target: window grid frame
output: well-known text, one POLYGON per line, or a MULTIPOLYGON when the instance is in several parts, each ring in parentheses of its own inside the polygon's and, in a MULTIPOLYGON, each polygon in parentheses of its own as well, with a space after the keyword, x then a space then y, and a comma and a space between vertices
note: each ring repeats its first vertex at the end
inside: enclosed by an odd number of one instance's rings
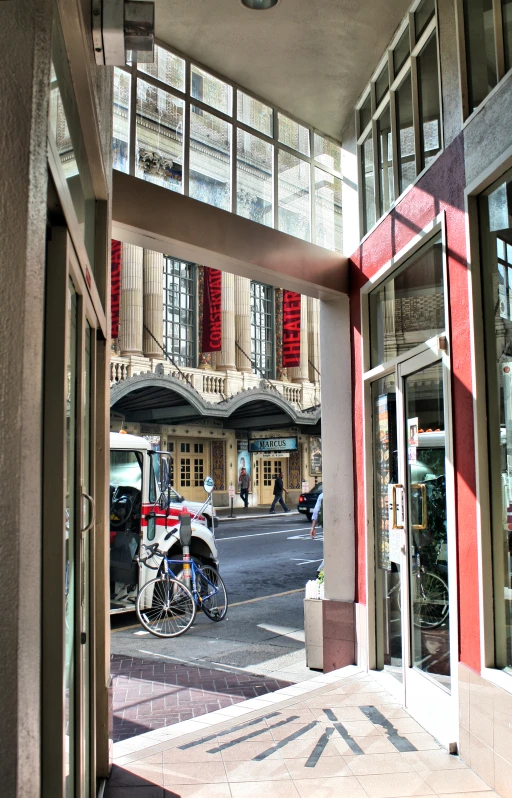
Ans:
POLYGON ((156 39, 154 44, 185 62, 185 91, 180 90, 137 68, 137 64, 120 66, 116 68, 131 75, 131 83, 129 117, 129 174, 136 177, 136 131, 137 109, 137 84, 139 79, 185 103, 184 116, 182 183, 182 196, 189 196, 190 184, 190 111, 192 105, 231 125, 230 168, 230 211, 237 216, 237 134, 239 129, 273 145, 273 170, 272 174, 273 190, 273 228, 279 231, 279 182, 278 159, 280 150, 288 153, 309 164, 309 209, 310 233, 308 241, 316 244, 316 225, 314 169, 315 165, 329 174, 342 179, 341 156, 340 151, 340 170, 331 167, 315 157, 315 134, 341 148, 341 142, 300 119, 291 113, 268 101, 177 50, 156 39), (227 114, 192 96, 191 87, 191 75, 193 66, 220 80, 232 89, 232 104, 231 114, 227 114), (272 109, 272 135, 268 135, 238 119, 238 91, 272 109), (308 130, 309 156, 284 144, 279 141, 279 128, 280 114, 308 130))
POLYGON ((412 121, 415 149, 414 160, 416 173, 413 184, 422 173, 421 130, 417 60, 432 37, 436 38, 440 122, 439 129, 440 152, 444 150, 442 101, 441 86, 437 2, 434 14, 417 40, 415 34, 415 13, 422 0, 416 0, 410 8, 373 73, 370 83, 365 88, 355 108, 355 118, 358 158, 358 176, 359 186, 364 186, 364 161, 363 144, 370 134, 373 140, 374 196, 373 205, 375 224, 370 227, 366 227, 367 210, 365 204, 365 191, 359 190, 359 199, 360 238, 364 239, 385 215, 380 213, 381 199, 380 195, 377 123, 389 106, 391 117, 391 126, 394 180, 394 200, 387 213, 399 202, 402 195, 410 186, 400 191, 400 179, 398 138, 399 134, 396 115, 396 93, 410 74, 412 90, 412 121), (407 29, 409 34, 409 54, 398 72, 394 73, 393 51, 407 29), (389 84, 387 91, 377 106, 376 99, 376 80, 387 65, 389 84), (359 112, 367 100, 370 95, 371 114, 369 122, 361 129, 359 112))
POLYGON ((275 313, 274 287, 257 281, 251 281, 250 290, 251 330, 251 357, 252 371, 258 376, 271 380, 275 378, 275 347, 274 343, 275 313), (255 323, 258 316, 264 318, 264 323, 255 323), (262 355, 266 344, 270 353, 262 355), (261 303, 259 310, 255 306, 257 302, 261 303), (269 365, 267 367, 267 357, 269 365))
MULTIPOLYGON (((187 261, 169 256, 164 256, 163 271, 163 317, 162 336, 163 344, 167 352, 179 366, 193 368, 197 366, 198 351, 197 318, 197 265, 187 261), (192 314, 191 324, 185 324, 180 320, 178 324, 173 318, 173 314, 181 309, 169 304, 168 300, 169 294, 168 278, 178 278, 178 296, 182 295, 181 286, 188 282, 189 290, 185 292, 189 299, 190 306, 186 311, 192 314), (190 362, 184 362, 184 356, 174 350, 174 346, 181 343, 181 331, 182 327, 191 333, 184 339, 191 349, 190 362), (173 271, 171 264, 175 263, 190 267, 190 276, 186 277, 173 271), (179 327, 180 335, 179 339, 175 339, 173 326, 177 323, 179 327)), ((186 356, 187 361, 190 356, 186 356)))

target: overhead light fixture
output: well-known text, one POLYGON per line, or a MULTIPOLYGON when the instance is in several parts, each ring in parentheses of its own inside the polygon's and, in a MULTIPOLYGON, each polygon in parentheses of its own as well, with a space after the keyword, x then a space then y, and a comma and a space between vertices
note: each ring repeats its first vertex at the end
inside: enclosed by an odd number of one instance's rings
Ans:
POLYGON ((93 41, 96 63, 100 65, 122 66, 128 63, 152 63, 154 59, 155 2, 136 0, 93 0, 92 7, 92 25, 93 41))
POLYGON ((252 10, 266 10, 270 9, 278 4, 279 0, 241 0, 242 5, 252 10))

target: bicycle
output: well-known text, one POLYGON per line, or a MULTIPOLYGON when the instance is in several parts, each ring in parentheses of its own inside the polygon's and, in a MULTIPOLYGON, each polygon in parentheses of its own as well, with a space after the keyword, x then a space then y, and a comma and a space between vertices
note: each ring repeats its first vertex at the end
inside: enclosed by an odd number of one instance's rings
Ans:
MULTIPOLYGON (((448 586, 442 577, 435 573, 417 567, 413 569, 411 584, 413 598, 412 602, 413 616, 413 624, 418 628, 437 628, 445 622, 449 614, 449 599, 448 586)), ((388 593, 390 600, 395 594, 399 609, 401 609, 401 582, 399 578, 397 582, 388 593)))
POLYGON ((176 637, 186 632, 192 624, 196 616, 197 608, 201 609, 210 620, 218 622, 224 619, 227 613, 228 605, 227 591, 221 576, 213 566, 200 564, 194 559, 190 559, 190 589, 183 581, 183 570, 175 577, 170 565, 184 565, 186 561, 182 559, 171 559, 163 552, 159 552, 157 543, 149 546, 142 544, 148 555, 137 560, 153 570, 163 568, 162 573, 142 586, 137 595, 136 608, 137 614, 142 626, 155 636, 167 638, 176 637), (148 564, 155 557, 163 558, 161 566, 148 564))

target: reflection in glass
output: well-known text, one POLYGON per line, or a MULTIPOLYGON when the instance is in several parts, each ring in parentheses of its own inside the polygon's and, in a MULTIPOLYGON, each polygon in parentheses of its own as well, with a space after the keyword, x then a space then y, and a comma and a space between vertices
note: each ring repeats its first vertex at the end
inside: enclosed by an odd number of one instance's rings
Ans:
POLYGON ((442 363, 440 361, 405 378, 406 437, 408 457, 407 478, 407 495, 409 546, 409 569, 412 661, 414 667, 431 676, 446 689, 450 688, 449 599, 448 590, 448 551, 446 495, 444 410, 442 363))
POLYGON ((81 125, 72 87, 72 83, 61 32, 57 19, 55 17, 52 34, 52 58, 50 84, 49 125, 49 136, 54 143, 62 172, 68 188, 75 213, 77 225, 84 243, 91 268, 94 271, 96 202, 81 130, 81 125))
POLYGON ((136 137, 136 176, 145 180, 181 193, 183 192, 183 174, 184 152, 183 136, 184 102, 163 89, 159 89, 140 79, 137 82, 136 137))
POLYGON ((493 0, 463 0, 466 52, 467 78, 470 112, 478 106, 497 83, 495 34, 493 8, 493 0))
POLYGON ((260 101, 239 90, 237 92, 237 120, 268 136, 273 136, 273 109, 260 101))
POLYGON ((314 137, 314 156, 319 165, 341 173, 341 146, 338 144, 315 132, 314 137))
POLYGON ((414 13, 416 42, 418 40, 430 21, 433 17, 435 13, 435 0, 422 0, 414 13))
POLYGON ((378 107, 380 103, 383 99, 388 90, 389 86, 389 82, 388 67, 387 62, 386 64, 378 76, 375 82, 376 106, 378 107))
POLYGON ((397 678, 402 679, 402 637, 400 583, 400 545, 396 546, 396 538, 402 533, 391 527, 402 525, 401 513, 390 511, 390 490, 399 482, 398 471, 396 412, 396 382, 394 373, 372 383, 371 387, 373 426, 374 521, 375 537, 375 555, 377 651, 378 668, 389 667, 397 678))
POLYGON ((509 214, 512 203, 512 178, 509 173, 508 178, 492 189, 489 195, 481 200, 481 228, 483 232, 482 252, 486 347, 488 389, 489 455, 491 466, 491 492, 493 527, 493 550, 495 595, 494 599, 496 666, 512 672, 512 227, 509 214))
POLYGON ((502 22, 504 38, 505 72, 506 71, 510 70, 512 66, 512 0, 502 0, 501 7, 502 5, 502 22))
POLYGON ((393 65, 395 77, 397 76, 400 70, 405 63, 409 55, 410 50, 409 35, 409 28, 407 27, 397 43, 393 51, 393 65))
POLYGON ((189 196, 227 211, 231 211, 231 174, 230 170, 232 125, 217 117, 192 105, 190 111, 190 177, 189 196))
POLYGON ((159 46, 155 44, 154 53, 154 63, 138 63, 136 68, 140 71, 150 75, 166 84, 183 92, 185 91, 185 60, 179 57, 159 46))
POLYGON ((439 236, 422 248, 395 273, 370 293, 370 321, 371 367, 395 358, 444 331, 445 321, 442 244, 439 236))
POLYGON ((75 744, 75 671, 74 667, 75 649, 75 581, 77 554, 75 547, 76 534, 75 497, 76 465, 75 461, 77 366, 77 297, 73 285, 69 282, 68 290, 67 327, 67 350, 68 354, 67 371, 66 424, 66 500, 64 537, 65 541, 65 568, 64 581, 65 611, 65 653, 64 676, 65 713, 64 720, 64 753, 66 797, 74 796, 75 744))
POLYGON ((219 111, 229 116, 232 114, 232 87, 196 66, 192 64, 191 69, 191 97, 202 102, 219 111))
POLYGON ((437 51, 437 38, 435 32, 417 59, 421 132, 421 142, 422 150, 421 154, 422 168, 428 167, 441 148, 440 133, 440 108, 437 51))
POLYGON ((375 206, 375 181, 373 151, 373 139, 371 131, 362 146, 364 194, 363 192, 364 214, 364 229, 366 233, 372 228, 376 221, 375 206))
POLYGON ((371 95, 369 92, 359 110, 359 133, 362 134, 369 123, 371 119, 371 95))
POLYGON ((391 129, 391 120, 390 107, 388 105, 377 121, 377 133, 379 148, 379 173, 380 195, 380 211, 379 216, 387 212, 394 200, 394 180, 393 159, 391 129))
POLYGON ((280 230, 309 242, 311 236, 310 185, 310 167, 309 163, 283 150, 279 150, 278 159, 278 167, 279 175, 278 179, 279 225, 280 230))
POLYGON ((237 214, 256 222, 272 227, 273 223, 273 145, 243 130, 237 129, 237 214))
POLYGON ((129 174, 129 140, 130 124, 129 120, 130 108, 130 97, 131 75, 116 67, 114 68, 113 111, 113 168, 129 174))
POLYGON ((280 113, 278 114, 279 128, 279 141, 289 147, 305 155, 310 156, 310 148, 309 129, 280 113))
POLYGON ((398 147, 399 182, 400 194, 413 182, 416 176, 415 153, 415 143, 413 121, 412 86, 410 72, 396 92, 397 126, 399 134, 398 147))
POLYGON ((341 179, 315 167, 315 218, 316 244, 324 247, 333 251, 342 252, 342 192, 341 179))

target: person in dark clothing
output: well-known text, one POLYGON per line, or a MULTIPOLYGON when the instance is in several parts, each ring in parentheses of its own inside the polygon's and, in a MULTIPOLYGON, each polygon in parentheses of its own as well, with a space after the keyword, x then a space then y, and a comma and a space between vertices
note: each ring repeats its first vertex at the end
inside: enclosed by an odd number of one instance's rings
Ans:
POLYGON ((289 512, 289 510, 285 503, 283 499, 283 493, 286 493, 283 483, 283 474, 282 472, 276 477, 273 492, 274 498, 269 513, 271 514, 275 514, 275 507, 278 502, 282 507, 285 513, 289 512))
POLYGON ((239 483, 240 497, 243 501, 246 508, 248 507, 248 497, 250 486, 250 477, 247 473, 245 468, 242 468, 240 474, 239 479, 239 483))

